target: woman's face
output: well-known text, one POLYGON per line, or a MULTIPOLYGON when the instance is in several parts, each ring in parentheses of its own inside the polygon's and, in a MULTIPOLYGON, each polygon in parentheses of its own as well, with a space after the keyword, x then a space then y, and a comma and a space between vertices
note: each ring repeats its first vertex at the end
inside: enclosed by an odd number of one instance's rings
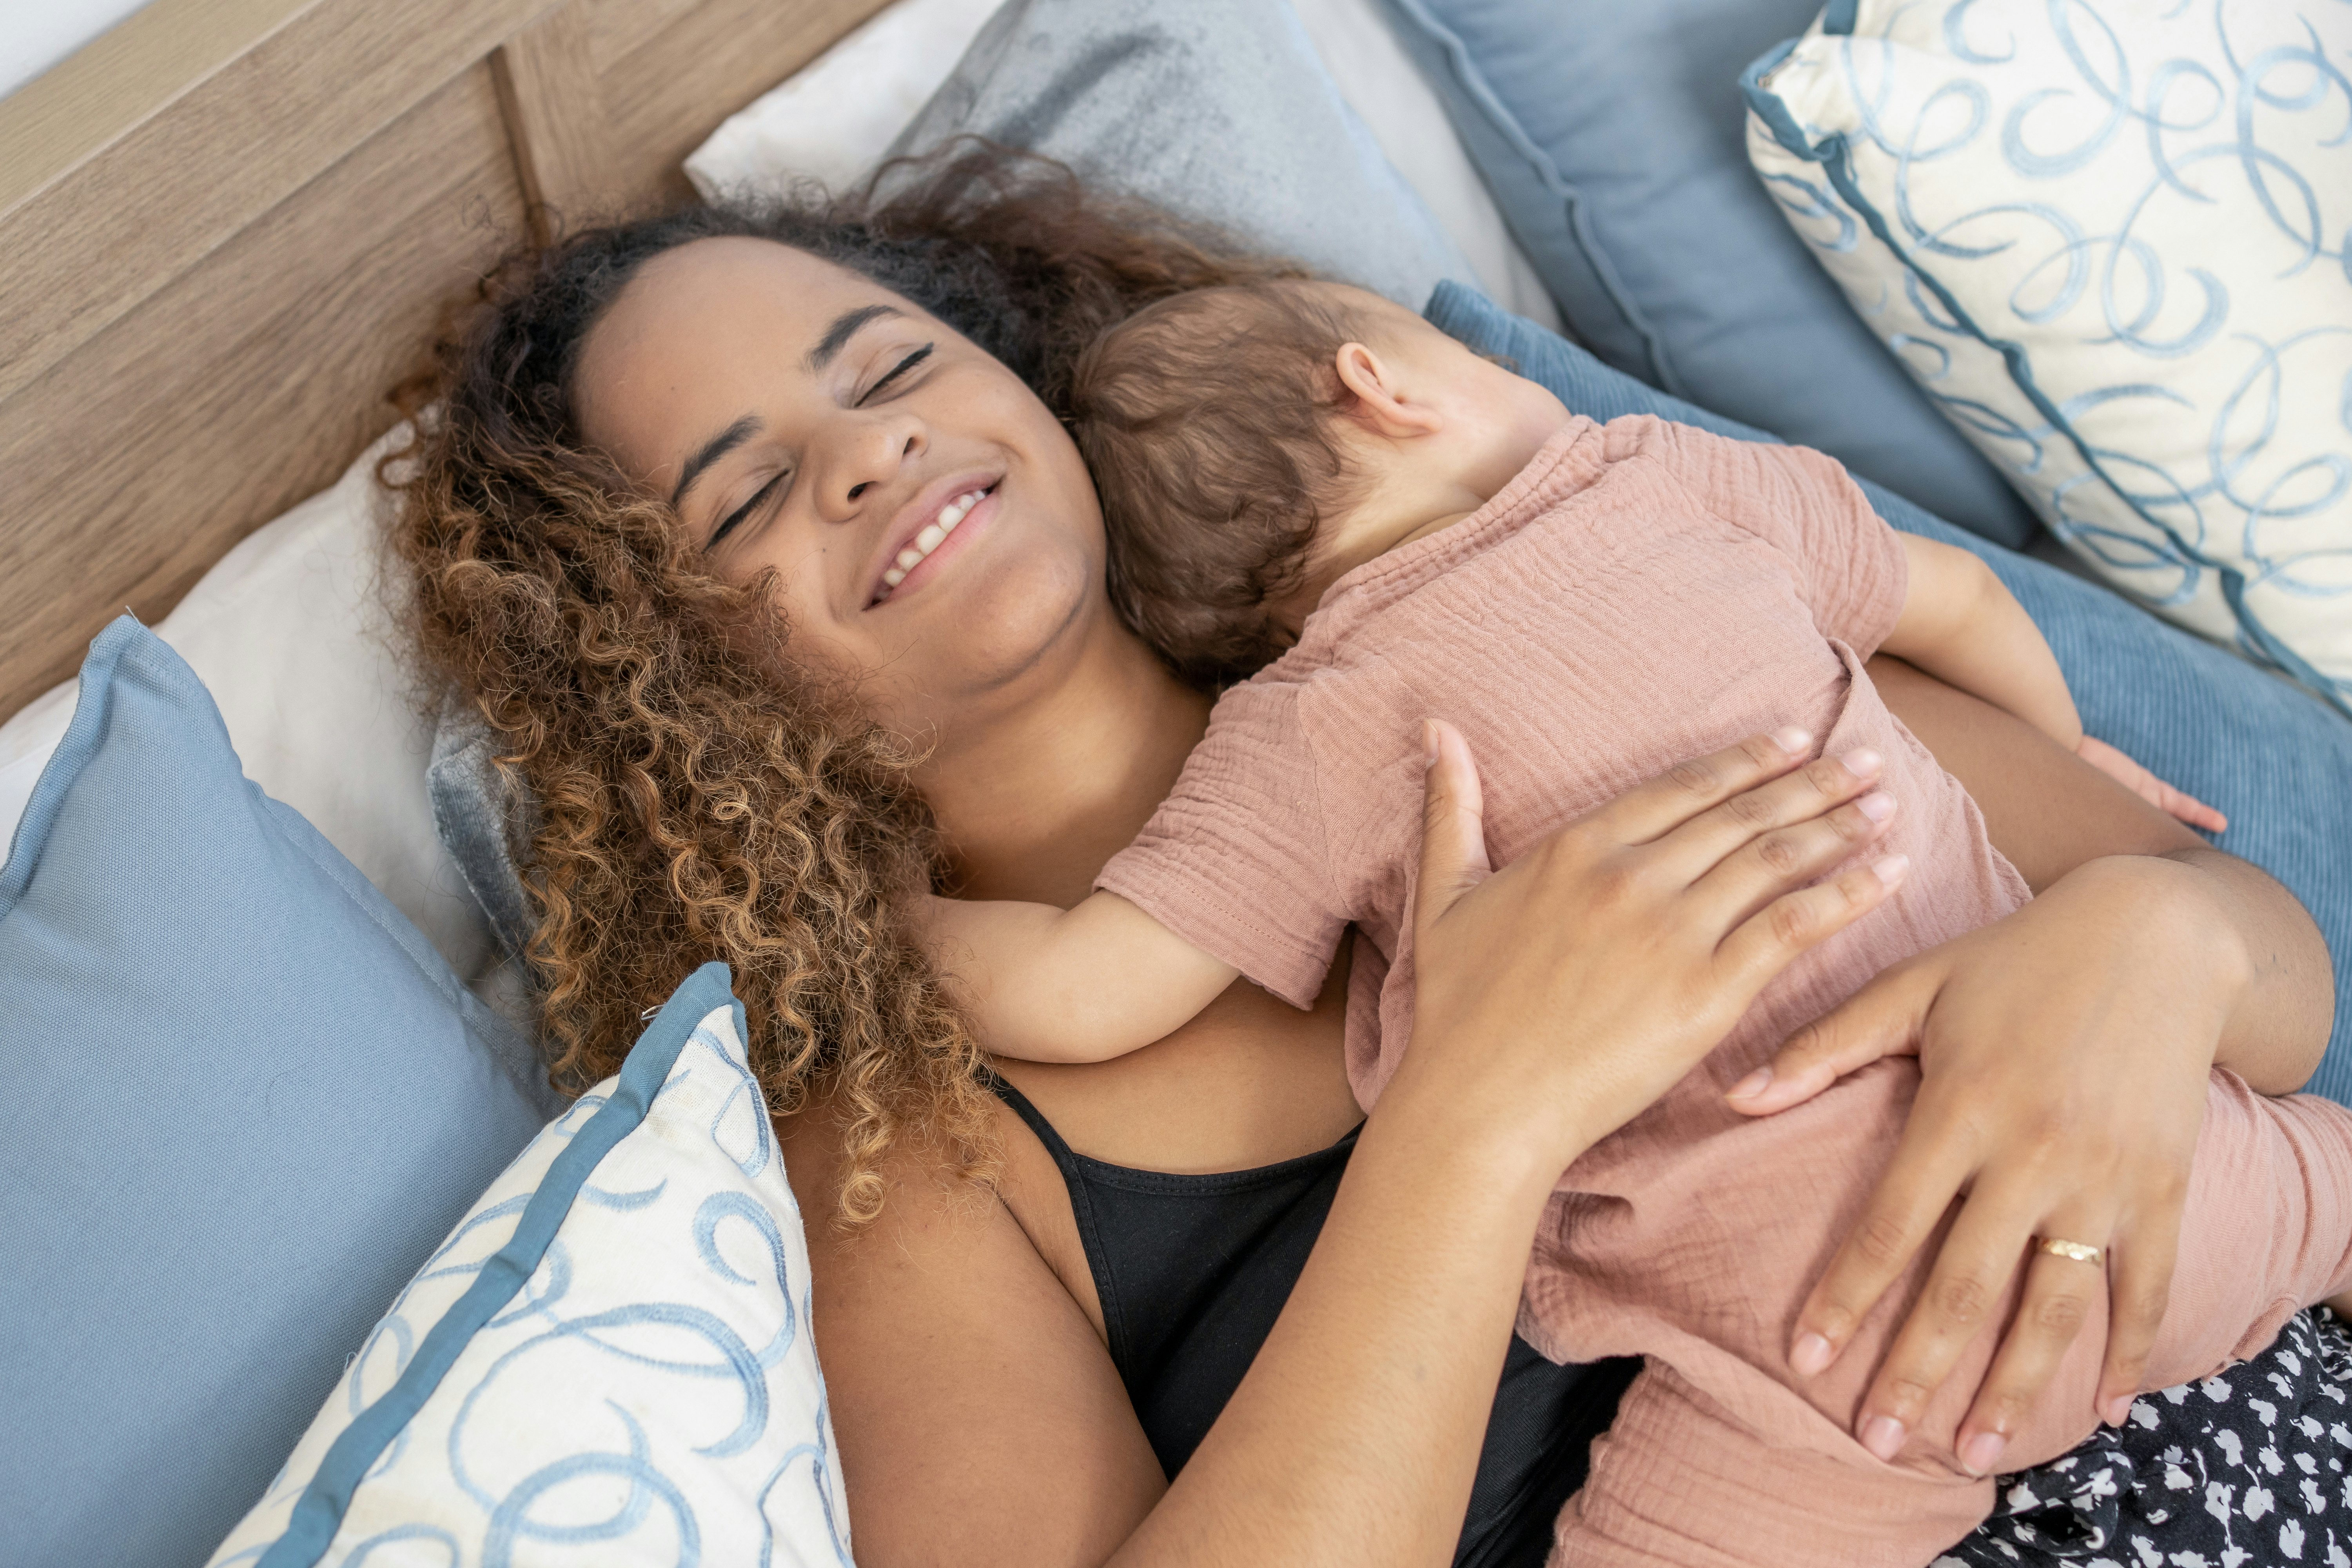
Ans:
POLYGON ((1016 690, 1107 619, 1101 517, 1094 489, 1066 430, 1005 366, 908 302, 846 270, 777 243, 725 237, 691 242, 646 262, 589 333, 577 365, 575 393, 582 428, 645 492, 671 500, 688 536, 719 574, 738 582, 772 566, 796 649, 858 676, 885 721, 908 733, 943 737, 1016 690))

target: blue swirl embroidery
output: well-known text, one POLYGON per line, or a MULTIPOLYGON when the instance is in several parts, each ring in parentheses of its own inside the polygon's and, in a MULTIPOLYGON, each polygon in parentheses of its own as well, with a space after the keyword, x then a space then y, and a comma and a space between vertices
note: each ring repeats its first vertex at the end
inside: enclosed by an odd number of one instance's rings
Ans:
MULTIPOLYGON (((758 1086, 724 1013, 711 1015, 684 1044, 635 1133, 655 1144, 623 1166, 606 1152, 520 1289, 474 1331, 482 1360, 460 1363, 433 1397, 444 1414, 423 1443, 420 1414, 404 1424, 360 1479, 352 1508, 380 1488, 385 1501, 331 1544, 326 1568, 366 1568, 371 1560, 506 1568, 523 1559, 596 1561, 626 1538, 635 1560, 772 1562, 783 1539, 796 1562, 827 1552, 842 1568, 851 1565, 824 1392, 803 1330, 810 1306, 797 1225, 758 1086), (664 1100, 691 1084, 672 1111, 664 1100), (744 1184, 760 1176, 768 1198, 744 1184)), ((511 1237, 533 1193, 508 1188, 467 1217, 426 1263, 355 1354, 327 1415, 350 1420, 385 1394, 416 1358, 425 1333, 511 1237)), ((574 1107, 516 1163, 541 1170, 595 1112, 574 1107)), ((310 1476, 291 1460, 256 1514, 289 1510, 310 1476)), ((252 1563, 271 1548, 268 1542, 224 1552, 215 1568, 252 1563)))
POLYGON ((2342 0, 2186 0, 2160 8, 2100 0, 1864 0, 1827 13, 1816 36, 1765 57, 1743 79, 1759 115, 1758 169, 1798 234, 1826 258, 1861 311, 1941 409, 2019 479, 2054 531, 2132 594, 2210 631, 2223 605, 2242 650, 2286 669, 2352 711, 2352 649, 2336 630, 2352 597, 2351 293, 2290 313, 2277 289, 2321 277, 2352 279, 2352 5, 2342 0), (2295 621, 2294 602, 2328 602, 2335 621, 2295 621), (2330 649, 2323 670, 2301 652, 2305 636, 2330 649), (2315 447, 2314 414, 2335 437, 2315 447), (1831 124, 1804 122, 1816 101, 1831 124), (2071 353, 2055 370, 2035 357, 2071 353))

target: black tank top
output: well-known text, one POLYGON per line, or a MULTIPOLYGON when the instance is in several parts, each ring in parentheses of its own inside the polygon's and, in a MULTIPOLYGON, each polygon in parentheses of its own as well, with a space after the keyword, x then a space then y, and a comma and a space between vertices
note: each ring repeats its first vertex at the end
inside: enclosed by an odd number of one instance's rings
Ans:
MULTIPOLYGON (((1325 1151, 1257 1169, 1197 1176, 1129 1170, 1078 1155, 1019 1090, 997 1078, 994 1090, 1040 1138, 1064 1175, 1105 1319, 1110 1354, 1157 1456, 1171 1478, 1189 1460, 1253 1361, 1303 1268, 1357 1140, 1353 1131, 1325 1151)), ((1607 1427, 1638 1359, 1558 1367, 1515 1336, 1496 1393, 1455 1563, 1458 1568, 1536 1568, 1548 1555, 1554 1516, 1584 1479, 1590 1440, 1607 1427)))

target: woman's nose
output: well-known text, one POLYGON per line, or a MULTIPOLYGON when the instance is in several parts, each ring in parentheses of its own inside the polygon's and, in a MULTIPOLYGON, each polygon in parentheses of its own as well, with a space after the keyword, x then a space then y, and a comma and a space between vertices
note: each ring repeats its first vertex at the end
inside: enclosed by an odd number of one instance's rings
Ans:
POLYGON ((855 429, 845 432, 821 485, 817 500, 821 512, 829 521, 845 521, 858 514, 874 491, 898 476, 908 462, 922 454, 928 440, 919 422, 894 412, 886 416, 862 417, 855 429))

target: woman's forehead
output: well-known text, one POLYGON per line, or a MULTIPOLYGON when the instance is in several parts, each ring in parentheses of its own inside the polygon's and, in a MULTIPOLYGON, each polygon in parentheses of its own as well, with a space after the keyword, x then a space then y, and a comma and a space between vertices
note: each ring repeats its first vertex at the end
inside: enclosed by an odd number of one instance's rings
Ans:
MULTIPOLYGON (((749 335, 806 335, 814 345, 843 309, 872 301, 919 314, 909 303, 845 268, 782 243, 747 237, 718 237, 692 241, 646 260, 610 304, 583 345, 583 361, 601 348, 629 351, 659 338, 695 341, 708 336, 740 342, 749 335)), ((782 344, 762 342, 762 351, 772 353, 782 344)))
MULTIPOLYGON (((775 241, 725 236, 696 240, 648 259, 609 304, 583 342, 572 389, 584 434, 611 448, 635 448, 649 434, 646 416, 698 396, 740 397, 748 383, 771 385, 777 373, 814 375, 837 325, 853 316, 888 313, 922 317, 917 307, 845 268, 775 241)), ((658 455, 632 451, 640 465, 658 455)))

